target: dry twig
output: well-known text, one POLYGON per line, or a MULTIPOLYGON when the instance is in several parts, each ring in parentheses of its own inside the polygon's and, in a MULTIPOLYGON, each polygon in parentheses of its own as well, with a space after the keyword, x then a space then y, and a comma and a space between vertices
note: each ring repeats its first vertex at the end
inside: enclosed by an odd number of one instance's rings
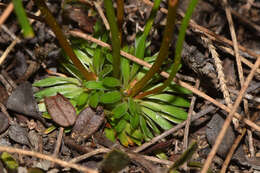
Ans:
POLYGON ((0 147, 0 151, 3 152, 5 151, 9 153, 15 153, 30 156, 36 157, 41 159, 48 160, 52 162, 56 163, 64 167, 68 167, 73 168, 79 171, 83 171, 85 173, 98 173, 97 171, 77 164, 67 162, 53 157, 48 155, 43 154, 33 151, 25 150, 11 147, 1 146, 0 147))

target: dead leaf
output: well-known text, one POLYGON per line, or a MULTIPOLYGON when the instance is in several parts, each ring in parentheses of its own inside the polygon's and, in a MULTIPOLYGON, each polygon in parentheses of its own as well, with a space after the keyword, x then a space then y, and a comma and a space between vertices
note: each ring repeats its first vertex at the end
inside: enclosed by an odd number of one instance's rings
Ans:
POLYGON ((71 126, 75 123, 76 117, 76 111, 72 104, 71 104, 69 100, 62 95, 58 93, 56 96, 53 96, 45 98, 44 101, 47 109, 54 122, 63 127, 66 127, 71 126))
POLYGON ((16 88, 7 101, 7 108, 11 110, 22 114, 36 119, 41 121, 42 123, 46 124, 45 120, 41 117, 41 115, 38 110, 38 106, 36 101, 33 95, 32 87, 31 83, 27 82, 24 82, 16 88))
POLYGON ((1 112, 0 113, 0 134, 7 130, 8 126, 9 126, 9 122, 7 117, 1 112))
POLYGON ((26 129, 22 127, 18 124, 12 124, 9 128, 8 133, 9 137, 14 141, 20 144, 25 144, 23 145, 31 146, 28 138, 28 133, 26 129))
POLYGON ((79 114, 75 124, 72 130, 72 132, 71 137, 77 141, 78 142, 79 142, 83 141, 89 137, 98 130, 98 129, 103 122, 104 120, 104 114, 103 109, 100 105, 99 107, 97 107, 96 111, 95 111, 89 107, 86 108, 79 114))

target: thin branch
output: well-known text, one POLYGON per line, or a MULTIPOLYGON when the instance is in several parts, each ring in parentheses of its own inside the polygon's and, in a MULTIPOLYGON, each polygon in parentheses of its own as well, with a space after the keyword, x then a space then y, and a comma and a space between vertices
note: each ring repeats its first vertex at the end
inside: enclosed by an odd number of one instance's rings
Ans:
POLYGON ((48 160, 52 162, 56 163, 64 167, 68 167, 73 168, 79 171, 83 171, 85 173, 98 173, 98 171, 85 167, 82 166, 77 164, 67 162, 53 157, 48 155, 43 154, 33 151, 25 150, 11 147, 1 146, 0 147, 0 151, 2 152, 15 153, 29 156, 36 157, 41 159, 48 160))
MULTIPOLYGON (((186 122, 184 131, 183 146, 183 151, 185 151, 188 147, 188 142, 189 132, 191 121, 192 115, 193 109, 194 111, 194 107, 196 100, 196 96, 193 96, 191 100, 191 102, 188 112, 188 116, 186 122)), ((199 87, 200 82, 198 78, 196 81, 195 88, 199 88, 199 87)), ((187 171, 188 167, 187 168, 187 163, 185 163, 185 166, 184 166, 186 170, 184 171, 187 171)))
POLYGON ((4 11, 0 17, 0 27, 2 25, 9 16, 13 10, 14 7, 12 2, 10 3, 9 4, 4 11))

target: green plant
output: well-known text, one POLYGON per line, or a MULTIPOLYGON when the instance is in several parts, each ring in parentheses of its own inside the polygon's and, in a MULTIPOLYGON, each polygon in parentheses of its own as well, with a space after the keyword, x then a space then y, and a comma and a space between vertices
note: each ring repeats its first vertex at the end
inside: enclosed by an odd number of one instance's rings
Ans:
MULTIPOLYGON (((127 52, 133 54, 142 59, 153 64, 152 68, 149 70, 134 63, 120 56, 119 52, 121 43, 120 38, 121 29, 118 30, 116 22, 111 0, 105 0, 105 7, 111 29, 112 41, 112 54, 108 49, 98 46, 94 43, 89 43, 85 41, 72 39, 73 51, 76 55, 80 63, 74 64, 70 56, 65 56, 65 59, 61 62, 63 69, 70 73, 74 77, 51 77, 35 82, 34 86, 46 88, 34 94, 40 102, 45 97, 54 95, 59 92, 69 99, 75 107, 78 113, 88 105, 95 109, 99 104, 104 107, 108 123, 105 132, 107 137, 112 140, 119 139, 122 144, 126 146, 134 143, 141 144, 143 140, 148 141, 163 130, 167 130, 173 127, 175 123, 179 123, 186 119, 187 115, 186 108, 189 107, 189 101, 182 96, 191 92, 173 83, 172 80, 180 66, 180 53, 181 49, 176 51, 176 55, 179 59, 175 60, 171 74, 171 78, 163 83, 160 76, 156 75, 167 57, 170 43, 173 33, 175 22, 178 0, 169 0, 169 10, 167 18, 167 24, 165 29, 163 42, 159 52, 153 55, 150 54, 147 48, 149 44, 147 37, 150 31, 161 0, 156 0, 154 4, 152 12, 142 34, 136 38, 135 46, 124 46, 122 49, 127 52), (82 75, 82 69, 78 68, 78 64, 81 64, 88 73, 96 77, 94 80, 82 75)), ((98 38, 105 42, 109 42, 109 33, 96 31, 98 38)), ((179 32, 185 34, 186 26, 179 32)), ((185 22, 189 21, 190 16, 186 15, 185 22)), ((41 102, 42 111, 46 110, 41 102)), ((177 42, 182 45, 183 38, 181 35, 182 41, 177 42)), ((193 13, 190 9, 188 13, 193 13)), ((49 117, 46 112, 45 117, 49 117)), ((66 47, 63 47, 66 53, 66 47)))

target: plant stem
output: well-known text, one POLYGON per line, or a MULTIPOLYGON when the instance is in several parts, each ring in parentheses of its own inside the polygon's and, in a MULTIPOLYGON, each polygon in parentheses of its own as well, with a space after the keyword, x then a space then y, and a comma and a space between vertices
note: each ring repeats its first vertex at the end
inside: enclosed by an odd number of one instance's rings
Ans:
MULTIPOLYGON (((149 17, 146 23, 143 34, 139 38, 135 40, 136 44, 135 51, 135 56, 140 59, 143 59, 144 57, 146 46, 145 48, 146 43, 146 39, 149 34, 149 33, 151 29, 155 18, 161 2, 161 0, 155 0, 153 4, 153 6, 149 17), (139 41, 139 44, 136 43, 139 41)), ((131 72, 131 78, 135 77, 135 76, 139 69, 140 65, 135 63, 134 62, 131 72)))
POLYGON ((23 7, 22 0, 12 0, 14 7, 15 12, 19 22, 23 31, 23 34, 25 38, 30 38, 34 37, 34 33, 32 28, 30 24, 24 9, 23 7))
POLYGON ((123 42, 122 44, 122 35, 123 37, 122 28, 123 23, 124 9, 124 0, 117 0, 117 19, 118 27, 120 38, 120 44, 122 47, 123 42))
POLYGON ((91 72, 87 71, 80 61, 76 56, 68 41, 64 35, 61 29, 55 19, 52 15, 44 1, 45 0, 35 0, 36 3, 38 7, 41 11, 42 15, 45 20, 45 21, 50 27, 56 36, 58 40, 60 45, 66 53, 73 63, 80 71, 82 73, 86 80, 95 80, 96 78, 95 74, 91 72))
POLYGON ((114 77, 119 78, 120 74, 120 41, 119 37, 120 37, 118 30, 118 26, 117 24, 114 10, 112 0, 104 0, 104 4, 108 20, 110 27, 112 39, 112 46, 113 64, 113 73, 114 77))
POLYGON ((181 62, 181 55, 183 44, 185 38, 185 34, 192 14, 197 4, 198 0, 192 0, 189 5, 185 16, 182 21, 180 29, 180 31, 177 42, 175 52, 174 64, 173 65, 171 68, 170 77, 165 80, 164 84, 152 90, 139 94, 136 98, 140 99, 150 94, 154 94, 162 91, 168 86, 170 85, 177 72, 179 68, 178 68, 181 62))
POLYGON ((176 17, 176 12, 178 4, 178 0, 169 0, 168 3, 168 9, 167 22, 166 27, 164 32, 162 44, 160 48, 159 54, 155 62, 148 72, 145 75, 140 81, 138 81, 130 91, 130 96, 134 96, 138 94, 142 89, 142 88, 146 86, 151 78, 160 70, 161 65, 162 65, 164 60, 167 58, 168 54, 168 50, 170 45, 170 41, 172 40, 174 29, 176 17))

